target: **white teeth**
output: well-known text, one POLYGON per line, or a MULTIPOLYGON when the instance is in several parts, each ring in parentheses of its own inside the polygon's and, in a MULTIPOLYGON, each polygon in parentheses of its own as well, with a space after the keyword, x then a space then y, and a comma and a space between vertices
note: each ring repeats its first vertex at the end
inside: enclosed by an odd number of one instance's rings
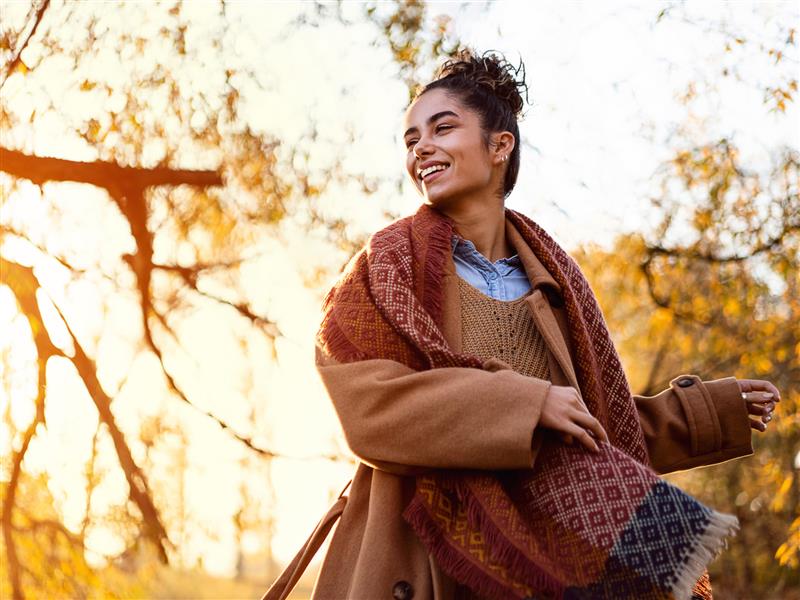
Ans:
POLYGON ((428 175, 434 172, 446 169, 449 165, 438 164, 440 165, 434 165, 427 168, 421 171, 420 172, 420 178, 424 179, 428 175))

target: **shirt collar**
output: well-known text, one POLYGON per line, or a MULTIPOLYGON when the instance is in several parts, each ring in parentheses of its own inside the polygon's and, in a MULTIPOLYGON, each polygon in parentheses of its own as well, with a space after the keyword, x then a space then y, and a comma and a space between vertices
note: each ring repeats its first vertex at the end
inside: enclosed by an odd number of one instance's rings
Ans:
MULTIPOLYGON (((453 253, 464 259, 477 258, 475 255, 479 255, 489 262, 486 258, 478 252, 473 242, 454 233, 451 238, 451 248, 453 253)), ((504 264, 510 267, 521 267, 521 259, 517 253, 512 256, 499 259, 495 262, 495 267, 499 264, 504 264)))

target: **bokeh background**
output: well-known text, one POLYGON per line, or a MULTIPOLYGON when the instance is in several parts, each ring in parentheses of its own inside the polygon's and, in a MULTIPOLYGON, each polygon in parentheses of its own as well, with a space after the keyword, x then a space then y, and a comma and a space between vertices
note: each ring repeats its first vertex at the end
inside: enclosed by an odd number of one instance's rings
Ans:
MULTIPOLYGON (((576 258, 597 294, 635 393, 655 394, 680 373, 769 379, 784 396, 766 434, 754 433, 754 456, 667 476, 715 508, 737 515, 743 528, 710 569, 717 598, 800 598, 800 290, 798 275, 800 238, 798 74, 800 9, 796 2, 258 2, 254 1, 76 2, 2 0, 0 4, 0 489, 2 493, 0 598, 258 598, 294 554, 356 468, 313 362, 313 344, 323 296, 347 260, 371 232, 416 209, 421 200, 405 176, 401 121, 413 90, 461 46, 500 51, 525 69, 529 100, 522 123, 521 179, 506 205, 530 215, 576 258)), ((294 597, 308 597, 323 548, 294 597)))

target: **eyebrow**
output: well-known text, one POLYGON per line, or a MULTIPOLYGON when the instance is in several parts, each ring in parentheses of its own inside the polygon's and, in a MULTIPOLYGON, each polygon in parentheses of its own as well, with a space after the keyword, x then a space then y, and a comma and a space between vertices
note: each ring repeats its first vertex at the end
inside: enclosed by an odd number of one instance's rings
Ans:
MULTIPOLYGON (((427 124, 429 125, 441 118, 445 116, 453 116, 459 119, 459 115, 450 110, 440 111, 441 112, 436 113, 427 119, 427 124)), ((418 132, 418 130, 416 127, 412 127, 405 131, 403 135, 404 138, 411 133, 418 132)))

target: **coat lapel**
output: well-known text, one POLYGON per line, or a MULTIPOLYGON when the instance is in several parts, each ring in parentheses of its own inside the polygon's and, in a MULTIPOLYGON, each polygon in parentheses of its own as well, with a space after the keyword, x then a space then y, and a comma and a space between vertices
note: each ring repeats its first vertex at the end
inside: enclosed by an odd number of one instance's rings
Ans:
POLYGON ((580 392, 578 383, 567 340, 567 331, 561 329, 565 321, 557 319, 549 300, 549 294, 561 296, 561 287, 529 247, 520 234, 510 221, 506 219, 506 235, 509 242, 515 249, 520 257, 533 290, 526 300, 532 317, 554 358, 560 367, 570 385, 580 392))

